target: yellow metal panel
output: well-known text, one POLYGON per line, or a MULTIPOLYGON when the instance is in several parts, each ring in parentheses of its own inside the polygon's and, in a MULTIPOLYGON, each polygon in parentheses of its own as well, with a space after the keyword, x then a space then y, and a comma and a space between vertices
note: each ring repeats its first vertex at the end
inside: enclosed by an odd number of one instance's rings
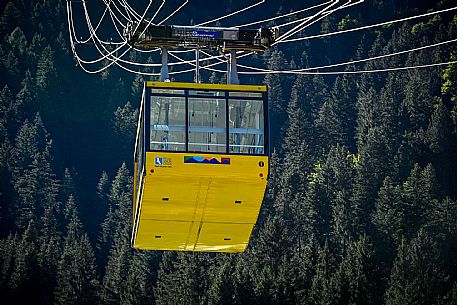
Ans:
POLYGON ((167 178, 160 179, 160 176, 156 176, 152 177, 148 177, 145 187, 145 191, 143 196, 142 211, 141 219, 171 220, 192 221, 198 196, 200 184, 200 178, 188 179, 185 177, 177 177, 173 179, 167 178))
POLYGON ((242 252, 246 247, 253 227, 257 219, 267 182, 268 168, 268 157, 264 156, 200 154, 190 153, 146 152, 146 173, 142 199, 137 217, 139 224, 133 227, 137 229, 133 246, 142 249, 231 252, 242 252), (158 157, 161 162, 155 162, 158 157), (155 235, 162 236, 156 239, 155 235))
POLYGON ((240 85, 215 84, 184 83, 182 82, 158 82, 146 81, 146 87, 159 88, 196 89, 199 90, 217 90, 240 91, 248 91, 265 92, 267 91, 266 86, 240 85))
POLYGON ((253 224, 239 224, 217 223, 208 223, 204 222, 202 226, 199 238, 194 251, 227 252, 243 252, 248 244, 250 235, 253 228, 253 224))
POLYGON ((208 191, 207 204, 203 221, 214 222, 241 223, 255 223, 260 209, 260 204, 264 194, 265 186, 263 181, 254 181, 235 179, 227 179, 221 178, 214 181, 208 191))
POLYGON ((184 250, 186 243, 190 227, 192 223, 190 222, 166 221, 162 221, 142 219, 139 224, 138 230, 134 244, 135 248, 155 250, 184 250))

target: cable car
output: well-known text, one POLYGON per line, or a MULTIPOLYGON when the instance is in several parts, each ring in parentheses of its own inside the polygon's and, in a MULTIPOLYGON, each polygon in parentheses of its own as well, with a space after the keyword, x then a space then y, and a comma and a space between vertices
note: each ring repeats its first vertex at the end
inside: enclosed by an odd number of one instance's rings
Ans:
POLYGON ((161 82, 148 82, 144 86, 138 125, 134 158, 134 190, 132 244, 133 248, 149 250, 170 250, 216 252, 242 252, 246 249, 262 203, 268 178, 269 152, 267 92, 266 86, 161 82))

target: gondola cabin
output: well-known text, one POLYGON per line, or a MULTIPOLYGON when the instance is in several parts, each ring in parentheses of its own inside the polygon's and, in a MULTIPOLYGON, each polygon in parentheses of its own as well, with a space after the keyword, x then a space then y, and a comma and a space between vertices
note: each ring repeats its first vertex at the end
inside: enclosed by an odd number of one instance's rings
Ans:
POLYGON ((268 124, 267 89, 263 86, 184 83, 170 82, 145 82, 135 148, 135 165, 132 244, 134 248, 150 250, 172 250, 218 252, 243 252, 246 248, 262 204, 268 177, 268 124))

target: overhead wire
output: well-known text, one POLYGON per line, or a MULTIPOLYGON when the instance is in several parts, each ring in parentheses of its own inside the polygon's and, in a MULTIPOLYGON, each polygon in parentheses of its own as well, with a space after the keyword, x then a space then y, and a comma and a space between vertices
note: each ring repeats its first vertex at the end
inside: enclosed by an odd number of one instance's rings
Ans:
POLYGON ((117 17, 114 13, 110 8, 110 3, 106 4, 109 9, 110 14, 110 18, 115 29, 122 41, 118 43, 121 44, 126 41, 125 40, 125 39, 122 32, 119 29, 117 23, 116 25, 116 20, 124 29, 125 27, 125 25, 121 22, 119 21, 117 17))
POLYGON ((332 0, 316 5, 306 8, 296 11, 285 14, 278 16, 273 17, 262 20, 257 21, 249 23, 233 26, 234 27, 239 28, 253 25, 258 24, 260 24, 264 23, 283 18, 293 15, 294 15, 320 7, 325 5, 333 1, 334 0, 332 0))
MULTIPOLYGON (((78 62, 82 62, 86 64, 93 64, 104 60, 111 55, 114 54, 124 47, 127 43, 125 42, 120 45, 111 52, 111 54, 107 54, 102 57, 95 60, 87 61, 81 59, 76 52, 73 40, 71 33, 74 33, 74 29, 73 16, 71 2, 69 2, 71 1, 67 2, 67 10, 69 26, 70 37, 70 41, 74 55, 78 60, 78 62)), ((93 30, 93 28, 92 24, 88 22, 88 18, 87 9, 85 5, 85 2, 83 2, 82 1, 85 12, 86 21, 88 25, 89 30, 91 34, 91 38, 94 43, 97 43, 93 40, 95 39, 99 42, 100 40, 97 35, 93 30)))
MULTIPOLYGON (((100 41, 98 37, 94 31, 88 12, 85 1, 82 1, 85 14, 86 20, 89 30, 93 35, 91 36, 95 46, 97 50, 102 56, 102 57, 92 61, 85 61, 80 58, 77 53, 74 47, 74 44, 71 37, 71 44, 73 53, 79 64, 86 72, 91 73, 97 73, 101 72, 105 70, 114 64, 129 51, 131 47, 127 48, 121 55, 120 57, 114 57, 113 54, 117 53, 126 43, 120 46, 112 51, 107 50, 101 43, 100 46, 108 53, 104 54, 99 48, 97 44, 96 39, 100 41), (85 69, 81 63, 94 63, 105 60, 105 59, 109 58, 110 62, 105 66, 97 70, 92 71, 85 69)), ((72 18, 72 9, 71 4, 67 4, 67 11, 69 20, 69 28, 71 23, 73 25, 72 18), (70 21, 71 17, 71 22, 70 21)), ((140 21, 141 22, 152 4, 152 0, 150 0, 148 5, 140 21)), ((138 28, 139 24, 135 27, 135 32, 138 28)), ((143 34, 146 29, 145 27, 142 34, 143 34)), ((152 19, 148 22, 151 23, 152 19)))
POLYGON ((158 9, 156 11, 152 18, 151 18, 147 27, 146 26, 146 30, 147 28, 153 21, 159 12, 160 12, 166 1, 167 0, 162 0, 162 2, 158 9))
MULTIPOLYGON (((118 48, 112 51, 107 50, 104 48, 107 53, 108 54, 104 54, 97 46, 97 49, 102 56, 102 57, 95 60, 90 61, 86 61, 79 58, 80 62, 88 64, 99 62, 104 60, 110 58, 117 61, 119 60, 127 64, 142 66, 160 66, 160 64, 153 64, 135 63, 130 61, 126 61, 119 58, 116 59, 114 55, 126 44, 125 40, 121 42, 116 43, 110 42, 106 44, 116 44, 120 45, 118 48)), ((241 12, 251 8, 264 2, 260 0, 260 2, 237 11, 230 14, 230 16, 241 12)), ((135 12, 124 0, 121 4, 127 11, 135 12)), ((111 15, 115 15, 108 4, 115 3, 110 0, 107 4, 106 0, 103 0, 107 6, 109 10, 111 15)), ((146 52, 156 52, 160 49, 156 48, 152 50, 142 50, 138 49, 135 51, 146 52)), ((121 38, 121 34, 117 27, 114 20, 112 20, 116 28, 118 33, 121 38)), ((184 51, 170 51, 176 53, 183 52, 187 52, 192 50, 184 51)), ((95 39, 100 43, 102 41, 96 35, 95 39)), ((96 31, 94 29, 91 34, 93 39, 96 31)), ((158 10, 155 15, 151 19, 148 24, 149 25, 157 14, 158 10)), ((163 0, 160 8, 159 6, 159 11, 160 10, 166 0, 163 0)), ((173 64, 181 64, 190 62, 181 61, 181 62, 173 64)), ((184 2, 178 9, 179 9, 188 2, 184 2)), ((221 20, 217 18, 211 21, 221 20)), ((216 56, 215 58, 220 59, 220 56, 216 56)), ((201 60, 201 61, 208 60, 207 58, 201 60)), ((116 16, 116 20, 120 22, 118 18, 116 16)), ((87 15, 87 10, 85 10, 85 14, 87 15)), ((224 16, 223 18, 230 17, 228 16, 224 16)), ((115 4, 117 10, 120 11, 115 4)), ((252 53, 246 54, 248 55, 253 54, 252 53)), ((172 13, 173 15, 176 11, 172 13)), ((95 44, 98 43, 94 41, 95 44)), ((124 52, 122 56, 126 53, 124 52)), ((73 31, 74 33, 74 26, 73 31)))
POLYGON ((378 27, 411 20, 429 16, 446 12, 452 11, 457 9, 457 7, 452 7, 454 8, 450 8, 418 15, 384 22, 376 24, 364 26, 356 28, 327 33, 316 35, 289 39, 280 41, 279 43, 283 43, 290 42, 300 41, 326 37, 352 32, 378 27))
MULTIPOLYGON (((130 11, 126 8, 124 4, 119 1, 113 0, 109 0, 109 1, 120 15, 122 16, 122 18, 131 22, 133 21, 130 11), (118 2, 120 6, 124 8, 124 10, 121 10, 116 3, 117 2, 118 2)), ((102 0, 105 4, 106 6, 106 0, 102 0)))
POLYGON ((301 20, 300 24, 289 30, 285 33, 284 33, 277 38, 276 41, 279 41, 288 37, 294 33, 296 31, 302 29, 304 25, 305 26, 308 21, 324 13, 330 9, 331 7, 336 5, 340 0, 333 0, 331 3, 313 15, 312 16, 301 19, 301 20))
POLYGON ((201 26, 205 25, 218 21, 222 20, 227 18, 245 11, 257 6, 264 3, 265 1, 266 0, 262 0, 254 4, 236 11, 226 15, 201 23, 200 23, 195 26, 201 26))
POLYGON ((188 4, 189 0, 187 0, 176 9, 168 16, 158 23, 158 25, 160 25, 167 21, 169 19, 173 16, 185 6, 188 4))
MULTIPOLYGON (((272 45, 273 46, 279 43, 289 37, 292 36, 306 28, 312 25, 318 21, 322 19, 339 10, 345 9, 352 6, 357 5, 364 2, 364 0, 359 0, 355 2, 352 2, 355 0, 347 0, 349 1, 339 7, 336 8, 328 11, 324 11, 321 15, 321 16, 311 22, 307 24, 308 20, 310 20, 315 16, 313 16, 307 20, 306 20, 301 24, 295 27, 295 28, 280 36, 272 45)), ((335 4, 339 2, 339 0, 335 0, 335 4)))
MULTIPOLYGON (((364 62, 412 52, 455 42, 457 40, 451 40, 430 45, 384 55, 318 67, 289 70, 283 70, 277 71, 247 66, 239 64, 238 67, 247 69, 256 70, 255 72, 249 71, 240 71, 239 74, 267 74, 271 73, 284 74, 319 74, 328 75, 358 73, 368 73, 403 70, 439 66, 454 63, 454 62, 437 63, 433 64, 402 67, 373 70, 345 71, 311 71, 315 70, 341 66, 364 62)), ((122 66, 118 61, 129 65, 134 65, 146 67, 158 67, 162 64, 144 63, 140 63, 124 60, 121 58, 132 48, 130 47, 119 56, 115 55, 126 43, 119 43, 121 46, 111 51, 105 48, 102 44, 113 44, 100 40, 96 33, 107 11, 112 15, 113 11, 109 6, 112 1, 102 0, 107 4, 107 8, 95 28, 93 26, 88 15, 87 9, 84 3, 83 4, 90 33, 89 39, 92 39, 102 57, 93 61, 83 61, 75 54, 79 63, 95 63, 107 59, 111 61, 107 66, 91 73, 97 73, 102 71, 115 63, 123 69, 133 73, 138 73, 141 71, 135 71, 122 66), (104 49, 100 50, 99 46, 104 49)), ((313 38, 324 37, 367 28, 414 19, 453 10, 457 8, 452 8, 428 13, 374 25, 319 35, 304 37, 302 38, 313 38)), ((226 61, 221 59, 225 55, 211 56, 207 53, 203 52, 208 57, 200 58, 201 63, 213 60, 219 61, 205 66, 199 66, 203 69, 216 72, 224 73, 227 71, 210 68, 214 66, 226 63, 226 61)), ((67 7, 70 37, 78 42, 73 26, 71 4, 67 3, 67 7)), ((170 52, 179 62, 170 63, 170 66, 186 64, 194 66, 195 59, 186 61, 172 53, 189 52, 192 50, 170 52)), ((343 5, 332 10, 327 10, 324 15, 330 13, 342 8, 347 7, 363 2, 363 0, 356 2, 348 1, 343 5)), ((166 18, 167 19, 173 15, 189 1, 186 1, 166 18)), ((194 68, 189 70, 173 71, 174 74, 184 73, 194 71, 194 68)), ((143 20, 153 0, 151 0, 147 8, 141 18, 143 20)), ((155 15, 149 20, 144 32, 151 23, 158 12, 156 11, 155 15)), ((286 33, 289 37, 294 34, 293 30, 286 33)), ((76 53, 74 49, 74 43, 72 40, 72 50, 76 53)), ((145 73, 149 75, 159 75, 156 73, 145 73)), ((284 36, 284 42, 290 41, 284 36)), ((254 52, 244 54, 246 57, 254 52)), ((166 1, 163 0, 160 9, 166 1)), ((135 28, 138 29, 140 22, 135 28)), ((158 49, 152 50, 157 51, 158 49)))
MULTIPOLYGON (((236 66, 240 66, 238 67, 260 71, 258 72, 249 72, 249 74, 264 74, 265 72, 269 73, 274 72, 279 72, 283 73, 290 72, 306 72, 314 70, 318 70, 337 67, 342 66, 346 66, 350 65, 369 61, 382 59, 394 56, 415 52, 431 48, 442 46, 448 44, 457 42, 457 39, 450 40, 433 44, 419 47, 402 51, 381 55, 363 59, 356 60, 335 64, 326 65, 322 66, 305 68, 300 69, 284 70, 278 71, 267 69, 242 65, 240 64, 236 66)), ((244 73, 243 71, 238 73, 244 73)))
MULTIPOLYGON (((83 60, 78 57, 79 61, 86 64, 90 63, 90 64, 98 62, 111 57, 117 61, 127 64, 132 65, 148 67, 160 67, 162 64, 148 63, 140 63, 129 61, 122 59, 122 58, 126 52, 124 52, 120 57, 114 57, 115 52, 121 50, 119 48, 113 51, 108 50, 102 46, 104 50, 100 49, 95 40, 94 43, 97 49, 102 56, 103 57, 96 60, 91 61, 87 61, 83 60), (109 53, 107 54, 103 54, 103 50, 109 53)), ((88 25, 90 30, 93 31, 93 27, 89 17, 88 12, 86 8, 84 8, 84 11, 88 25)), ((186 64, 190 64, 194 62, 194 59, 189 61, 183 61, 176 63, 169 63, 170 66, 186 64)), ((203 58, 199 61, 205 61, 220 57, 221 55, 217 56, 212 56, 207 58, 203 58)), ((98 37, 94 32, 93 38, 99 41, 98 37)), ((71 17, 71 12, 70 15, 71 17)), ((151 22, 152 18, 150 21, 151 22)))
MULTIPOLYGON (((141 15, 136 12, 128 3, 126 0, 120 0, 120 2, 119 2, 129 14, 133 15, 136 21, 138 21, 140 19, 141 15)), ((132 19, 131 21, 133 21, 132 19)))
MULTIPOLYGON (((297 71, 274 71, 262 73, 260 74, 293 74, 316 75, 334 75, 355 74, 372 73, 391 72, 408 70, 415 69, 435 67, 453 64, 457 63, 457 61, 448 61, 450 62, 445 62, 429 64, 410 66, 390 68, 371 70, 346 71, 331 71, 323 72, 317 71, 313 72, 297 71)), ((247 72, 237 72, 243 74, 254 74, 247 72)))
MULTIPOLYGON (((98 47, 97 42, 100 43, 100 40, 94 31, 93 26, 91 22, 88 13, 88 9, 84 8, 85 17, 89 27, 89 31, 91 32, 91 37, 98 41, 93 41, 97 49, 102 56, 103 57, 93 60, 89 61, 81 59, 76 53, 75 56, 79 63, 89 64, 93 64, 111 58, 126 64, 139 66, 152 67, 159 67, 162 65, 158 63, 139 63, 125 60, 121 58, 125 53, 125 52, 119 57, 114 57, 114 55, 122 49, 122 47, 126 45, 126 43, 116 49, 111 51, 106 49, 102 50, 98 47), (108 52, 107 54, 104 54, 103 51, 108 52)), ((194 61, 192 60, 188 61, 184 61, 176 63, 170 63, 171 66, 175 65, 188 64, 194 61)), ((221 57, 221 55, 217 56, 214 56, 210 58, 205 58, 200 60, 203 61, 210 60, 217 57, 221 57)), ((181 51, 173 51, 169 52, 178 53, 191 52, 192 50, 181 51)), ((69 14, 70 19, 72 15, 72 10, 70 5, 69 14)), ((69 20, 69 25, 73 25, 73 22, 69 20)), ((75 31, 70 29, 70 33, 75 31)), ((153 50, 158 52, 158 49, 153 50)), ((102 71, 96 70, 100 73, 102 71)))

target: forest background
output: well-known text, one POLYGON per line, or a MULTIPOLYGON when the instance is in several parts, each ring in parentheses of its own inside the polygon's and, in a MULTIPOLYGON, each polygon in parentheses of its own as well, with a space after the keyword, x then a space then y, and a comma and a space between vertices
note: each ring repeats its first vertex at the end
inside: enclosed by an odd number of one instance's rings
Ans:
MULTIPOLYGON (((326 304, 446 305, 457 303, 457 65, 369 74, 240 76, 242 84, 268 84, 273 149, 268 187, 259 219, 246 252, 242 254, 221 254, 145 251, 130 249, 133 147, 142 82, 151 79, 133 75, 113 67, 99 74, 86 74, 76 65, 69 45, 65 0, 8 0, 0 3, 0 299, 2 304, 326 304)), ((324 65, 396 52, 457 38, 457 14, 451 12, 336 36, 281 45, 253 58, 249 64, 278 70, 324 65)), ((452 0, 421 1, 368 0, 343 12, 334 14, 307 30, 306 34, 327 33, 415 15, 456 5, 452 0)), ((457 61, 456 43, 344 67, 340 71, 369 70, 457 61)), ((193 24, 205 21, 246 6, 242 1, 221 1, 217 8, 210 0, 190 0, 188 7, 174 17, 175 24, 193 24)), ((268 1, 254 10, 221 21, 219 25, 230 26, 284 13, 318 3, 318 1, 268 1)), ((90 1, 89 7, 95 21, 104 7, 102 1, 90 1)), ((202 71, 203 82, 222 82, 225 76, 202 71)), ((163 18, 179 4, 175 1, 166 1, 163 18)), ((131 3, 139 12, 146 7, 146 0, 131 3)), ((179 81, 192 81, 192 74, 175 79, 179 81)), ((86 24, 81 14, 78 24, 82 30, 86 24)), ((74 11, 81 11, 81 3, 74 1, 74 11)))

